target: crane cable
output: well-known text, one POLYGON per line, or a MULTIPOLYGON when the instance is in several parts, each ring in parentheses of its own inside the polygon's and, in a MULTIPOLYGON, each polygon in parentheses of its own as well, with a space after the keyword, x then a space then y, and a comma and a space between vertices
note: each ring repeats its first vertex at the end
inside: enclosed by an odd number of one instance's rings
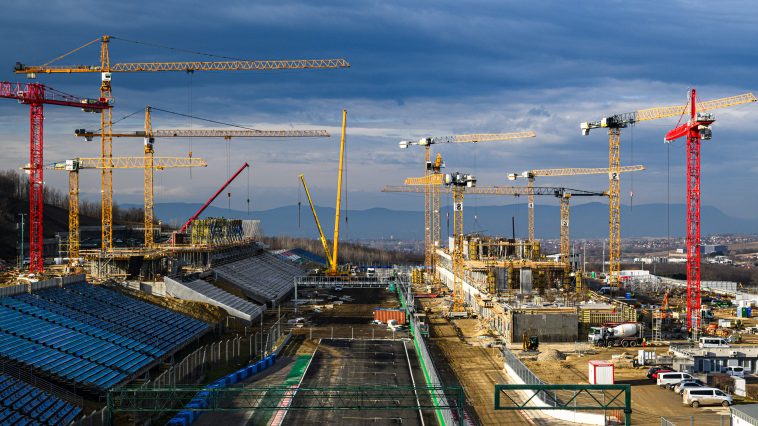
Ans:
MULTIPOLYGON (((193 87, 193 78, 194 72, 188 69, 187 74, 189 76, 188 87, 188 97, 189 125, 190 131, 193 127, 193 120, 192 116, 193 112, 193 95, 192 91, 193 87)), ((188 137, 188 156, 191 160, 192 156, 192 137, 191 133, 188 137)), ((190 179, 192 179, 192 167, 190 167, 189 170, 190 179)))
MULTIPOLYGON (((156 43, 127 39, 115 36, 110 36, 111 39, 118 40, 135 44, 168 50, 179 52, 188 53, 196 55, 224 59, 240 61, 245 60, 239 58, 203 52, 169 46, 156 43)), ((92 42, 73 51, 68 53, 72 53, 75 51, 95 42, 100 41, 100 37, 92 42)))
MULTIPOLYGON (((635 164, 634 161, 634 143, 635 139, 634 134, 634 130, 635 126, 632 123, 631 130, 631 142, 630 146, 631 156, 631 164, 635 164)), ((634 198, 633 200, 634 192, 634 173, 631 173, 630 182, 631 187, 630 190, 630 211, 633 210, 633 206, 634 198)))

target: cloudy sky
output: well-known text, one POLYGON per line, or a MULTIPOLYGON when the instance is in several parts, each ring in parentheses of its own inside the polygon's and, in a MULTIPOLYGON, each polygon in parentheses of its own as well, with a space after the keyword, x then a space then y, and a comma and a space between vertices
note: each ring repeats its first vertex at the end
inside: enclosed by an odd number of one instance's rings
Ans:
MULTIPOLYGON (((11 71, 16 60, 31 65, 44 63, 105 33, 116 37, 111 44, 111 62, 183 60, 222 60, 190 52, 250 59, 347 58, 352 68, 339 70, 113 74, 114 120, 137 112, 113 126, 117 130, 137 130, 142 128, 142 110, 148 104, 170 111, 262 129, 320 128, 331 131, 332 139, 268 140, 158 139, 155 155, 204 157, 209 168, 157 172, 156 202, 202 202, 245 160, 253 166, 249 181, 255 210, 295 204, 299 197, 298 174, 305 173, 318 204, 332 206, 335 188, 341 109, 348 109, 347 187, 349 208, 379 207, 422 209, 419 196, 379 193, 382 186, 421 174, 422 149, 397 149, 399 139, 465 133, 534 130, 538 136, 532 140, 439 146, 448 168, 476 174, 480 185, 507 185, 506 174, 527 169, 562 167, 607 167, 607 135, 601 130, 583 138, 578 123, 607 115, 656 106, 685 103, 688 89, 695 86, 703 100, 754 91, 758 77, 755 71, 758 5, 750 1, 607 1, 338 1, 123 1, 14 2, 4 7, 0 80, 25 81, 11 71)), ((758 207, 758 152, 752 124, 758 116, 758 104, 718 110, 713 139, 703 143, 703 205, 715 205, 733 216, 750 217, 758 207)), ((678 122, 673 118, 643 123, 622 133, 622 164, 645 164, 647 171, 623 178, 623 204, 653 202, 684 203, 684 141, 665 145, 662 136, 678 122)), ((99 142, 85 143, 72 136, 75 128, 98 129, 99 116, 59 107, 46 107, 45 160, 99 155, 99 142)), ((28 110, 12 101, 0 102, 0 141, 4 148, 0 168, 15 168, 28 161, 28 110)), ((97 74, 41 76, 38 80, 67 93, 96 98, 100 81, 97 74)), ((118 203, 139 203, 142 199, 141 171, 117 171, 114 178, 118 203)), ((604 176, 546 179, 537 183, 596 190, 608 187, 604 176)), ((153 128, 219 127, 197 120, 156 111, 153 128)), ((96 43, 55 63, 63 65, 100 63, 96 43)), ((138 138, 114 141, 115 156, 141 155, 142 143, 138 138)), ((82 197, 99 199, 99 174, 82 174, 82 197)), ((232 208, 246 209, 247 175, 233 186, 232 208)), ((49 173, 45 183, 63 189, 68 185, 65 175, 49 173)), ((474 200, 481 204, 509 203, 513 200, 474 200)))

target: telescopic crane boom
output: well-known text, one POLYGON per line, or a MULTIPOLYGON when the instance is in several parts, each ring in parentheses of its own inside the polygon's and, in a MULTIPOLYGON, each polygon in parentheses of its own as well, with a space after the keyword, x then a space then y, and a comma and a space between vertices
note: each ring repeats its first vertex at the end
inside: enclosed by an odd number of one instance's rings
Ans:
POLYGON ((178 232, 180 234, 185 232, 194 220, 196 220, 204 211, 236 178, 241 172, 247 168, 249 168, 249 165, 246 161, 205 203, 198 211, 185 222, 182 226, 172 237, 171 241, 172 245, 176 241, 175 237, 178 232))
POLYGON ((333 240, 333 249, 329 250, 328 244, 323 232, 313 203, 305 181, 304 175, 300 174, 300 178, 306 193, 316 223, 327 260, 327 275, 337 275, 341 273, 338 268, 339 230, 340 224, 341 196, 343 176, 344 160, 346 136, 346 122, 347 110, 342 110, 342 116, 341 137, 339 158, 337 188, 335 212, 335 216, 333 240))
POLYGON ((326 258, 327 264, 327 268, 331 270, 333 267, 332 263, 334 259, 333 258, 330 251, 327 239, 326 239, 324 234, 313 203, 303 174, 300 174, 299 177, 303 186, 305 193, 312 211, 313 216, 319 233, 320 240, 322 244, 326 258))

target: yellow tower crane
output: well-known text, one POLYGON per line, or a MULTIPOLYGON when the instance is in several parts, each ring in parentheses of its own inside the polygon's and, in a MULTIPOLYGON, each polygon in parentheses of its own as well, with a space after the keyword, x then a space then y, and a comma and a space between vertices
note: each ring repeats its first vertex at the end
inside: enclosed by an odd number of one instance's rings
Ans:
MULTIPOLYGON (((556 169, 547 169, 531 170, 525 171, 520 174, 512 173, 508 175, 508 180, 516 180, 519 178, 526 178, 530 189, 534 187, 535 176, 570 176, 583 175, 606 174, 610 173, 610 168, 558 168, 556 169)), ((528 239, 531 241, 535 240, 535 215, 534 211, 535 207, 533 194, 528 194, 528 239)), ((632 172, 645 170, 645 167, 641 165, 625 166, 620 167, 619 172, 632 172)))
MULTIPOLYGON (((609 283, 612 288, 619 287, 620 263, 620 176, 621 172, 620 159, 620 135, 621 129, 640 122, 672 117, 678 117, 685 113, 687 105, 677 105, 673 106, 657 107, 604 117, 597 121, 580 123, 580 128, 583 135, 588 135, 591 129, 608 128, 609 140, 609 264, 610 277, 609 283)), ((698 112, 728 107, 757 101, 756 97, 751 92, 740 95, 697 103, 698 112)))
MULTIPOLYGON (((503 141, 537 137, 533 131, 521 131, 523 132, 466 134, 437 137, 425 137, 416 141, 404 140, 399 142, 399 147, 403 149, 415 145, 424 147, 424 175, 439 174, 442 166, 439 156, 434 164, 431 160, 431 145, 453 143, 474 143, 494 141, 503 141)), ((426 187, 424 194, 425 230, 425 270, 432 274, 432 283, 435 287, 438 283, 435 272, 435 251, 439 246, 440 220, 439 222, 440 199, 439 186, 432 185, 426 187)))
MULTIPOLYGON (((462 249, 463 227, 462 204, 464 191, 470 195, 484 195, 519 196, 525 195, 554 196, 560 198, 560 237, 559 241, 560 261, 564 266, 564 284, 567 283, 570 270, 570 238, 569 234, 570 228, 569 200, 573 196, 607 196, 606 192, 579 190, 560 187, 501 187, 497 186, 483 187, 478 187, 462 185, 452 185, 446 182, 457 180, 449 175, 438 175, 444 178, 433 175, 416 178, 409 178, 405 180, 405 185, 399 186, 385 186, 381 192, 425 193, 425 187, 430 185, 437 186, 444 184, 448 185, 447 192, 451 192, 455 198, 454 211, 458 216, 454 216, 455 231, 454 238, 458 238, 459 232, 461 236, 461 251, 462 249), (455 188, 461 193, 456 194, 455 188)), ((453 269, 463 277, 463 261, 455 263, 455 243, 451 255, 454 261, 453 269)), ((454 293, 458 282, 454 275, 454 293)), ((477 179, 472 176, 474 183, 477 179)))
MULTIPOLYGON (((100 93, 100 100, 109 103, 113 101, 111 86, 112 73, 157 72, 179 71, 190 73, 197 71, 263 71, 293 69, 323 69, 346 68, 351 65, 344 59, 282 60, 245 60, 211 61, 159 62, 131 62, 111 64, 109 46, 111 40, 119 38, 108 35, 103 35, 40 66, 30 66, 17 62, 13 70, 18 74, 25 74, 30 78, 35 78, 37 74, 62 74, 95 73, 101 74, 100 93), (97 42, 100 42, 100 65, 91 65, 59 66, 50 64, 97 42)), ((101 156, 104 165, 101 176, 102 204, 102 248, 105 252, 112 250, 112 211, 113 195, 112 168, 108 159, 112 158, 112 112, 110 108, 102 109, 101 120, 101 156)))
MULTIPOLYGON (((140 131, 131 131, 112 133, 110 137, 139 138, 144 138, 144 222, 145 230, 144 239, 146 247, 152 247, 154 243, 154 192, 153 173, 154 169, 151 165, 153 159, 155 138, 176 137, 188 137, 221 138, 228 140, 233 137, 256 138, 294 138, 317 137, 331 137, 326 130, 267 130, 245 129, 153 129, 151 113, 152 109, 148 104, 145 111, 144 130, 140 131)), ((102 135, 98 132, 88 131, 84 129, 76 129, 75 135, 89 140, 102 135)), ((191 151, 188 158, 192 158, 191 151)))
MULTIPOLYGON (((199 167, 206 167, 207 163, 201 158, 157 157, 150 156, 148 164, 145 157, 114 157, 105 161, 101 158, 77 158, 55 163, 45 166, 45 169, 69 171, 69 262, 75 262, 79 257, 79 170, 86 169, 104 169, 108 160, 110 168, 121 169, 143 169, 149 165, 151 170, 156 169, 199 167)), ((145 246, 149 247, 146 242, 145 246)), ((151 232, 152 237, 152 225, 151 232)))

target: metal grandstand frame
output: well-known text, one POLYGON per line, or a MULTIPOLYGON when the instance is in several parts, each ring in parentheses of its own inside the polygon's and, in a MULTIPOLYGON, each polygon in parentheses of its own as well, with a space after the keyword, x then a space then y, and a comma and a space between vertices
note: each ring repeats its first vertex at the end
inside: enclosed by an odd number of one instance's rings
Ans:
POLYGON ((280 402, 286 398, 293 401, 285 410, 396 410, 435 411, 442 408, 451 410, 457 413, 459 421, 462 425, 465 396, 463 388, 458 386, 418 386, 332 387, 309 388, 282 386, 259 387, 235 385, 221 388, 211 388, 203 386, 177 386, 161 388, 143 388, 136 386, 127 386, 111 388, 107 394, 107 406, 110 413, 201 411, 245 411, 253 409, 271 411, 284 410, 280 402), (207 392, 207 405, 203 408, 188 408, 184 405, 200 392, 207 392), (420 401, 416 396, 421 393, 427 393, 435 397, 438 403, 431 403, 432 399, 425 398, 420 401), (446 405, 441 406, 439 401, 446 401, 446 405))
POLYGON ((390 281, 388 278, 378 277, 346 276, 296 276, 294 279, 295 288, 302 287, 309 287, 333 289, 337 287, 348 288, 384 288, 388 286, 390 281))

